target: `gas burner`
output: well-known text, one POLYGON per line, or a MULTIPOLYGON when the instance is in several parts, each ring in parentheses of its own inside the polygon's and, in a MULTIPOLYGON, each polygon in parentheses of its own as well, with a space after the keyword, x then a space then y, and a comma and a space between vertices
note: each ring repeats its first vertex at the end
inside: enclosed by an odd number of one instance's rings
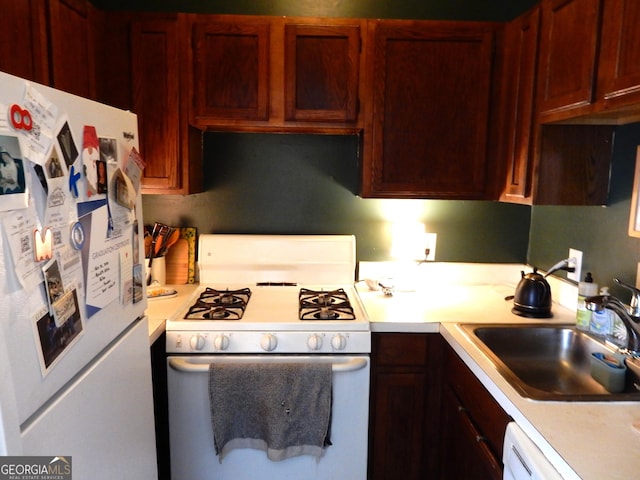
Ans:
POLYGON ((190 307, 185 316, 185 319, 233 320, 237 320, 241 319, 251 296, 251 292, 249 288, 245 288, 236 290, 224 290, 222 291, 207 287, 199 296, 195 303, 190 307))
POLYGON ((229 317, 231 315, 228 310, 224 307, 214 307, 210 309, 208 309, 210 310, 203 315, 207 319, 225 319, 229 317))
POLYGON ((343 288, 330 291, 319 291, 301 288, 299 294, 299 316, 300 320, 355 320, 355 315, 347 294, 343 288))
POLYGON ((233 308, 240 307, 245 308, 251 296, 251 292, 249 288, 245 288, 234 290, 228 290, 228 289, 220 291, 210 287, 206 287, 199 297, 199 301, 209 304, 223 306, 227 308, 233 308))

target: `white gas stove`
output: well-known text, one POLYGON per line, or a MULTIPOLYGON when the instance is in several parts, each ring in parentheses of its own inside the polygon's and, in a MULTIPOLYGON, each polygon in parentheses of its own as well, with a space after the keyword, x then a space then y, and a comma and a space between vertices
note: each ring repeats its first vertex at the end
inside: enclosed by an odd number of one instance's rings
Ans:
POLYGON ((199 241, 199 258, 200 286, 182 310, 167 320, 167 352, 190 354, 239 353, 247 354, 266 353, 369 353, 371 338, 368 318, 353 284, 355 276, 355 237, 340 235, 201 235, 199 241))

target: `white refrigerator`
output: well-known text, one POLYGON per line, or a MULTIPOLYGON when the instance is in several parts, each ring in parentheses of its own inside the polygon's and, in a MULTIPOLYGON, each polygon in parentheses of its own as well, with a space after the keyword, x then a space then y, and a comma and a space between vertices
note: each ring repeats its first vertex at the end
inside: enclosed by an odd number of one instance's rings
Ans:
POLYGON ((121 479, 157 479, 153 401, 144 279, 144 251, 140 178, 144 163, 138 154, 137 117, 133 114, 43 86, 0 72, 0 454, 4 457, 50 457, 68 462, 74 480, 121 479))

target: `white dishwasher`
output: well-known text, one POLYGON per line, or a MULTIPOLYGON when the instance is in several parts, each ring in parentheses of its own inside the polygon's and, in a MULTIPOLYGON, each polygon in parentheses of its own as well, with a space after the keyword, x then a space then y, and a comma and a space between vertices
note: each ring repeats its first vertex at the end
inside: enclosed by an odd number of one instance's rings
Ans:
POLYGON ((515 422, 510 422, 507 426, 504 440, 503 455, 504 471, 503 480, 562 480, 562 477, 540 450, 515 422))

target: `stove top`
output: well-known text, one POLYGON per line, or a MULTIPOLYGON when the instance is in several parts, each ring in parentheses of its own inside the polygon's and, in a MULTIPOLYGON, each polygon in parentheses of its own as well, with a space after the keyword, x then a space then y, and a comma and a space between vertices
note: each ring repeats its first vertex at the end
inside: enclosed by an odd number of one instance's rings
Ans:
POLYGON ((288 353, 323 352, 366 353, 370 352, 370 331, 368 318, 354 286, 318 285, 299 286, 290 284, 262 284, 249 287, 242 285, 212 285, 200 287, 176 314, 166 321, 167 352, 197 353, 204 352, 263 353, 273 351, 288 353), (277 341, 277 347, 270 348, 269 341, 277 341), (268 335, 272 335, 271 340, 263 340, 268 335))
POLYGON ((199 236, 198 250, 200 287, 179 312, 166 321, 167 352, 178 353, 325 353, 370 353, 370 332, 368 318, 353 284, 355 273, 355 237, 351 235, 241 235, 213 234, 199 236))
POLYGON ((333 330, 369 330, 369 322, 360 300, 353 286, 316 285, 302 287, 290 284, 282 286, 268 285, 255 285, 250 287, 234 285, 228 286, 215 285, 201 286, 175 315, 167 320, 167 330, 260 330, 281 331, 294 330, 304 331, 324 329, 333 330))

